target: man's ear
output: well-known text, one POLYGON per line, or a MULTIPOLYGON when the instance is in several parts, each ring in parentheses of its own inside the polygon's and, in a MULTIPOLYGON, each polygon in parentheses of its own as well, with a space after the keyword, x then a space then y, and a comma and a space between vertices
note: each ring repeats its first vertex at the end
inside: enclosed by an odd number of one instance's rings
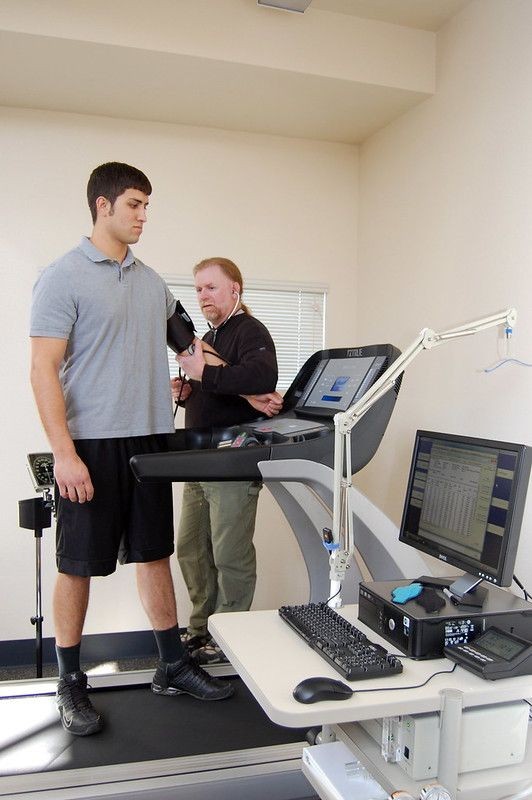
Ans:
POLYGON ((111 208, 111 205, 108 199, 103 196, 99 196, 96 200, 96 211, 99 216, 105 216, 109 215, 109 212, 111 208))

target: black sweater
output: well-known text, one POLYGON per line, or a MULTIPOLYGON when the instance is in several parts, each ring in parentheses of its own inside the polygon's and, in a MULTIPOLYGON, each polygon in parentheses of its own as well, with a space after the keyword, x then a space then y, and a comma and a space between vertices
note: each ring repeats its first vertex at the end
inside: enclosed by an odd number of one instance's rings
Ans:
POLYGON ((233 316, 215 332, 209 330, 202 339, 212 347, 228 362, 228 366, 205 366, 201 382, 191 381, 192 393, 186 402, 185 427, 223 427, 247 422, 257 418, 259 414, 239 394, 261 394, 275 390, 278 374, 275 346, 267 329, 258 319, 244 313, 233 316))

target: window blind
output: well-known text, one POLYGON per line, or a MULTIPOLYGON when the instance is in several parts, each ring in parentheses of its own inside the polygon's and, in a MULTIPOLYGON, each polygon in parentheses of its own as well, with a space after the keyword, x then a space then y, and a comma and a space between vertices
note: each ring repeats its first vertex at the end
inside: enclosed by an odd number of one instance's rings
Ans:
MULTIPOLYGON (((243 300, 254 316, 260 320, 268 329, 275 343, 279 370, 278 390, 283 391, 288 388, 300 368, 313 353, 324 348, 325 317, 326 307, 326 287, 288 283, 274 286, 264 282, 246 284, 243 300)), ((165 280, 175 297, 179 299, 194 322, 198 337, 201 338, 208 330, 207 323, 199 309, 195 289, 192 278, 180 278, 165 276, 165 280)), ((176 376, 178 367, 173 353, 169 349, 168 353, 171 376, 176 376)))

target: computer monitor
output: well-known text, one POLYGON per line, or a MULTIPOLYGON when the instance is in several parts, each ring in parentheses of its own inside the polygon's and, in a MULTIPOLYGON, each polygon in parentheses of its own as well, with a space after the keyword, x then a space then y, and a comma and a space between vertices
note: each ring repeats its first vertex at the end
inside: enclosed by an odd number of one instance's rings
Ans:
POLYGON ((482 581, 508 587, 512 581, 526 496, 530 475, 532 449, 524 445, 418 430, 416 436, 399 537, 401 541, 446 563, 464 570, 466 574, 450 585, 450 591, 459 599, 463 598, 482 581))

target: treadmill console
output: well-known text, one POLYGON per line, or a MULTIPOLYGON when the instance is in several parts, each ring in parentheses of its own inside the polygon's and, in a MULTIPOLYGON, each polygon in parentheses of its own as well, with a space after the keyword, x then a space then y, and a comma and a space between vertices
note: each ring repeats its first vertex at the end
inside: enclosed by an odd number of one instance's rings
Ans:
MULTIPOLYGON (((261 480, 258 462, 282 459, 299 459, 312 461, 332 467, 334 462, 334 416, 339 412, 345 411, 358 401, 399 355, 400 351, 390 344, 349 348, 337 348, 317 352, 306 361, 285 394, 282 412, 276 417, 223 428, 193 428, 177 430, 169 439, 169 452, 136 456, 131 459, 131 466, 138 481, 261 480)), ((393 409, 401 382, 401 375, 351 431, 353 474, 367 464, 377 449, 393 409)))

